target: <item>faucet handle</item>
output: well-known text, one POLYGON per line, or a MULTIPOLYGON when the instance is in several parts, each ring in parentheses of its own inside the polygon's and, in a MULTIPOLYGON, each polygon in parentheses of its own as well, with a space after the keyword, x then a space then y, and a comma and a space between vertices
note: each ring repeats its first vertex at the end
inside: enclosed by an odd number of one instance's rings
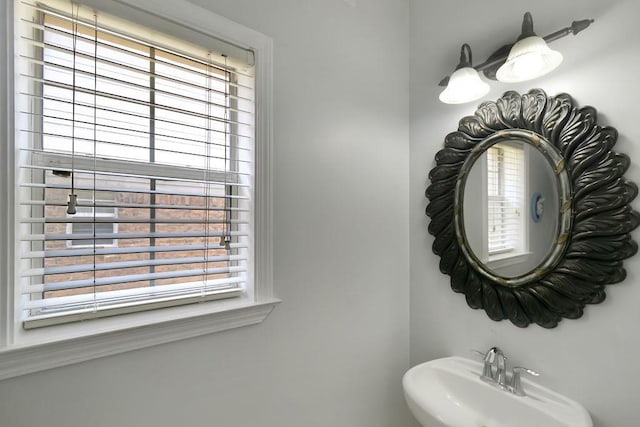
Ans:
POLYGON ((513 367, 512 371, 512 375, 510 388, 513 393, 519 396, 527 396, 522 386, 521 379, 521 373, 525 373, 532 376, 539 376, 540 374, 533 370, 527 368, 521 367, 513 367))
POLYGON ((492 363, 495 363, 495 367, 494 378, 496 382, 499 387, 505 389, 508 387, 507 382, 507 368, 506 364, 507 358, 499 348, 495 347, 490 350, 494 353, 491 359, 492 363))
POLYGON ((476 350, 470 350, 473 352, 483 357, 484 366, 483 367, 483 371, 480 377, 483 381, 491 383, 496 383, 503 387, 506 378, 505 363, 506 357, 498 347, 492 347, 488 351, 484 352, 476 350), (495 371, 493 367, 495 363, 495 371))
POLYGON ((481 375, 480 374, 480 379, 486 382, 495 382, 492 370, 491 362, 487 361, 491 350, 487 352, 483 352, 476 349, 471 349, 470 351, 475 354, 479 356, 483 359, 483 371, 481 375))

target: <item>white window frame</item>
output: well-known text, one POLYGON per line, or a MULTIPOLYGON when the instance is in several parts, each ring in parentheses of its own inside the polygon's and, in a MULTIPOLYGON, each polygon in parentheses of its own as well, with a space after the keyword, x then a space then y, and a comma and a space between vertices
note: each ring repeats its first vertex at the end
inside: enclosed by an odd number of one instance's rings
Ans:
POLYGON ((123 4, 134 8, 149 16, 166 19, 212 37, 230 42, 255 53, 256 121, 254 212, 252 220, 254 231, 253 276, 247 294, 239 298, 155 310, 25 331, 21 326, 20 311, 20 293, 16 291, 18 257, 16 236, 17 222, 14 207, 17 201, 15 155, 15 117, 14 22, 14 10, 13 1, 0 2, 0 97, 3 113, 0 117, 0 207, 0 241, 7 243, 0 245, 0 380, 25 374, 196 336, 262 322, 280 301, 273 294, 272 215, 272 72, 273 43, 270 38, 184 0, 158 3, 154 0, 82 0, 85 4, 115 15, 121 15, 123 4))

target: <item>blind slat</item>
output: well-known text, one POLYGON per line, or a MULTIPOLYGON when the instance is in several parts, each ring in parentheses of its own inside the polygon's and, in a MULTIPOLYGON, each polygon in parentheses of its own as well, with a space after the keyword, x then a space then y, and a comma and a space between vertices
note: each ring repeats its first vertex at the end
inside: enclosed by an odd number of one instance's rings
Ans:
MULTIPOLYGON (((205 256, 197 257, 149 259, 144 260, 111 262, 94 264, 71 265, 56 267, 50 267, 27 270, 22 273, 22 277, 28 277, 82 272, 99 271, 144 267, 172 265, 187 264, 195 264, 211 262, 232 261, 246 261, 245 257, 237 255, 231 255, 229 256, 213 256, 207 257, 205 256)), ((210 250, 217 248, 208 248, 210 250)))
POLYGON ((165 239, 186 238, 217 237, 222 237, 226 235, 235 236, 247 236, 248 234, 244 232, 230 231, 231 232, 212 231, 205 235, 203 231, 195 232, 180 232, 152 233, 148 232, 138 233, 94 233, 90 233, 82 234, 78 233, 68 234, 43 234, 39 235, 33 234, 21 236, 21 241, 32 241, 85 240, 90 240, 119 239, 117 240, 130 239, 163 238, 165 239))
MULTIPOLYGON (((101 182, 94 186, 84 185, 75 185, 75 189, 81 191, 94 191, 102 193, 116 193, 149 194, 153 194, 165 196, 185 196, 204 197, 202 191, 197 192, 193 191, 181 191, 173 188, 165 190, 156 190, 129 188, 118 188, 111 186, 103 186, 101 182)), ((24 188, 39 189, 47 188, 53 190, 71 190, 71 184, 56 184, 52 183, 48 184, 36 183, 31 182, 29 183, 24 182, 19 185, 24 188)), ((250 185, 234 183, 232 187, 248 187, 250 185)), ((224 182, 215 182, 216 185, 224 185, 224 182)), ((225 197, 229 198, 234 198, 239 196, 230 195, 225 197)), ((226 196, 218 196, 222 198, 226 196)))
MULTIPOLYGON (((102 207, 127 208, 147 209, 168 210, 184 211, 184 210, 207 211, 220 211, 243 212, 248 212, 249 208, 237 208, 233 207, 229 208, 219 207, 193 206, 168 205, 162 204, 138 204, 116 203, 112 203, 98 202, 98 203, 91 205, 78 204, 78 207, 93 207, 91 206, 102 207)), ((50 202, 38 200, 27 200, 21 202, 22 205, 33 206, 49 206, 66 207, 67 203, 57 202, 50 202)))
MULTIPOLYGON (((23 253, 21 258, 26 259, 55 258, 97 255, 129 255, 143 253, 181 252, 190 251, 199 251, 210 249, 212 245, 198 244, 196 245, 168 245, 146 246, 122 247, 113 247, 105 248, 101 247, 80 249, 82 248, 52 250, 40 251, 32 251, 23 253)), ((231 249, 246 249, 248 246, 238 243, 231 243, 231 249)))
POLYGON ((235 277, 221 279, 211 279, 206 282, 199 282, 196 287, 191 283, 181 283, 169 285, 159 285, 152 288, 142 288, 126 289, 114 291, 103 291, 90 295, 84 294, 60 296, 49 298, 49 303, 44 299, 33 299, 27 303, 27 308, 45 308, 51 310, 58 308, 66 309, 70 307, 89 304, 99 304, 109 302, 121 302, 124 300, 149 296, 153 296, 157 298, 163 298, 172 293, 194 293, 205 294, 209 292, 216 292, 234 290, 239 290, 239 285, 243 283, 243 279, 235 277))
POLYGON ((222 219, 211 219, 189 218, 180 219, 164 218, 157 219, 153 218, 127 218, 105 217, 94 217, 90 216, 84 217, 70 216, 66 218, 35 218, 21 219, 19 222, 33 224, 123 224, 193 224, 197 225, 212 224, 222 224, 229 223, 234 225, 241 224, 247 224, 248 221, 233 220, 229 221, 222 219))
POLYGON ((97 286, 97 287, 117 284, 141 282, 152 280, 171 279, 193 277, 198 277, 204 275, 208 275, 234 273, 246 272, 246 267, 231 267, 199 269, 151 273, 106 277, 98 277, 90 279, 66 281, 41 284, 29 285, 25 287, 25 293, 27 294, 74 289, 97 286))

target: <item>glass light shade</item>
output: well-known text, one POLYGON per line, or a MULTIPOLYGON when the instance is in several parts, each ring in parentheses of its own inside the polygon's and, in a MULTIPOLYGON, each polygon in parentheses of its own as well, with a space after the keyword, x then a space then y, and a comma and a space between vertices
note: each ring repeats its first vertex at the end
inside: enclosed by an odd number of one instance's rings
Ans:
POLYGON ((563 60, 562 54, 549 48, 546 42, 540 36, 531 36, 523 39, 514 44, 505 63, 497 70, 496 76, 497 80, 504 82, 520 82, 530 80, 546 74, 556 68, 563 60))
POLYGON ((465 67, 457 70, 450 77, 449 82, 444 91, 440 94, 439 98, 441 102, 449 104, 459 104, 473 101, 478 99, 487 94, 490 88, 489 85, 482 81, 477 71, 471 67, 465 67))

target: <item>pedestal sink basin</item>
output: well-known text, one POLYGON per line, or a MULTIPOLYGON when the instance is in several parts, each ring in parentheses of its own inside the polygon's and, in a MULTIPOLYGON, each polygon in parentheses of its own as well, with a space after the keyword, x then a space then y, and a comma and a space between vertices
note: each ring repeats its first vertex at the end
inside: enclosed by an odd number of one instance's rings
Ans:
POLYGON ((425 427, 593 427, 592 421, 587 411, 578 403, 531 381, 522 378, 523 387, 527 395, 522 397, 482 381, 479 377, 482 370, 482 363, 459 357, 448 357, 430 361, 416 366, 408 370, 403 378, 403 386, 406 400, 411 411, 418 421, 425 427))

